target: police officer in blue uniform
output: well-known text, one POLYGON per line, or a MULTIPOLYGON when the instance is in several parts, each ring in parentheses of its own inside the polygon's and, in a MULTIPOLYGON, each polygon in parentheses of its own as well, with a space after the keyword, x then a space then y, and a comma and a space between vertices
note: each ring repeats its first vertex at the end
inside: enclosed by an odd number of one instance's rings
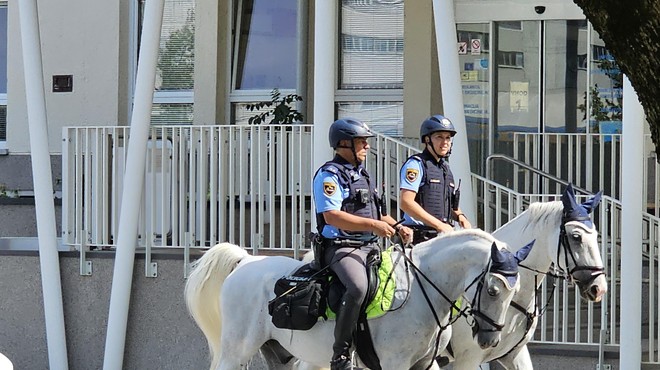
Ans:
POLYGON ((434 115, 423 121, 420 130, 420 138, 425 147, 422 153, 411 156, 403 165, 400 172, 400 190, 401 208, 404 212, 404 225, 411 227, 414 231, 413 244, 427 240, 439 234, 452 231, 456 221, 462 228, 472 228, 468 219, 459 208, 460 190, 449 166, 448 159, 451 152, 452 140, 456 133, 455 127, 450 120, 441 115, 434 115))
POLYGON ((335 157, 320 168, 314 176, 313 186, 318 232, 322 240, 323 264, 329 266, 346 288, 336 319, 331 370, 351 369, 350 350, 353 335, 359 315, 361 306, 367 294, 367 274, 366 265, 367 255, 373 250, 379 248, 376 241, 378 237, 393 237, 397 231, 404 241, 411 241, 413 230, 399 225, 395 231, 396 220, 383 212, 382 202, 373 180, 362 165, 368 155, 369 145, 367 139, 374 136, 366 124, 355 119, 347 118, 335 121, 331 126, 329 132, 330 145, 335 149, 335 157))

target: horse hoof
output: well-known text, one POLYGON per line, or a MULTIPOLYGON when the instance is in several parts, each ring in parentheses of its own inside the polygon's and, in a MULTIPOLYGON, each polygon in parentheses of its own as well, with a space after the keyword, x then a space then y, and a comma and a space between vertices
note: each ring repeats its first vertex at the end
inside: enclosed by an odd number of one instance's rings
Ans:
POLYGON ((441 368, 449 364, 450 360, 449 361, 449 357, 445 356, 438 356, 435 358, 437 365, 441 368))

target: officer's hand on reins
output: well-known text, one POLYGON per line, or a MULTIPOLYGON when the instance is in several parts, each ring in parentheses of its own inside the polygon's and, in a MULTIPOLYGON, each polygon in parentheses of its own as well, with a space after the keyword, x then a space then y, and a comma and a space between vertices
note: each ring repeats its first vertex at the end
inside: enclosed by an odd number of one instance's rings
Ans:
POLYGON ((413 230, 406 226, 400 225, 396 227, 396 229, 401 238, 404 245, 408 245, 412 243, 413 239, 413 230))
POLYGON ((377 236, 389 238, 395 235, 395 229, 386 222, 378 220, 373 220, 372 229, 372 230, 377 236))
POLYGON ((466 215, 462 213, 458 213, 456 218, 460 226, 464 229, 468 229, 472 228, 472 226, 468 219, 466 215))
POLYGON ((436 227, 437 232, 440 233, 448 233, 454 230, 452 226, 446 223, 442 222, 439 221, 437 226, 436 227))

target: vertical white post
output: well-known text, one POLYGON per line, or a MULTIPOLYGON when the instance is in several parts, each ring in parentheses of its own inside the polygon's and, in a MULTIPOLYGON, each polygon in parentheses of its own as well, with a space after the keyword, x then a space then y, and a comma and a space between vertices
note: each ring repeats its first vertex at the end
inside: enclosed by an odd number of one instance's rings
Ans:
POLYGON ((136 82, 134 105, 131 118, 131 124, 120 212, 117 247, 112 283, 103 370, 121 370, 123 361, 135 252, 137 241, 137 226, 139 222, 139 208, 142 203, 147 145, 155 82, 156 68, 163 14, 164 0, 146 0, 136 82))
POLYGON ((475 202, 472 190, 468 143, 463 101, 462 88, 460 77, 459 59, 457 48, 457 35, 454 11, 454 2, 450 0, 433 0, 433 10, 441 84, 444 115, 452 121, 458 133, 454 138, 452 150, 451 167, 456 181, 462 179, 461 209, 473 223, 476 223, 475 202))
POLYGON ((59 261, 56 230, 55 214, 49 146, 44 84, 37 4, 37 0, 23 0, 18 2, 23 58, 32 170, 34 189, 41 273, 49 364, 49 369, 68 369, 68 365, 59 261))
POLYGON ((336 75, 337 46, 338 34, 337 24, 338 4, 337 0, 315 1, 314 59, 314 112, 313 161, 315 170, 332 157, 331 151, 328 140, 328 130, 334 119, 334 98, 336 75))
POLYGON ((645 122, 645 115, 636 93, 628 78, 624 76, 623 94, 624 98, 622 140, 622 179, 638 179, 631 181, 622 180, 621 273, 621 311, 627 313, 621 317, 621 336, 619 369, 639 369, 641 365, 641 300, 642 272, 642 222, 643 184, 641 180, 643 175, 643 126, 645 122))
MULTIPOLYGON (((313 152, 313 172, 333 156, 328 139, 329 128, 334 120, 334 98, 336 75, 337 46, 338 34, 337 24, 338 0, 324 0, 314 2, 314 27, 314 71, 313 136, 312 140, 313 152)), ((312 228, 316 228, 316 216, 312 215, 312 228)))

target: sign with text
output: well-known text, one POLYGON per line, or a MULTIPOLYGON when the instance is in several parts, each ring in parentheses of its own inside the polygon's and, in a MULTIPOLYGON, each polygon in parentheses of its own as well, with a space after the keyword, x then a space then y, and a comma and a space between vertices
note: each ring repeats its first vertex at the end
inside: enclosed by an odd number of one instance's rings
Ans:
POLYGON ((512 113, 517 112, 528 112, 529 108, 529 82, 522 82, 510 81, 510 109, 512 113))

